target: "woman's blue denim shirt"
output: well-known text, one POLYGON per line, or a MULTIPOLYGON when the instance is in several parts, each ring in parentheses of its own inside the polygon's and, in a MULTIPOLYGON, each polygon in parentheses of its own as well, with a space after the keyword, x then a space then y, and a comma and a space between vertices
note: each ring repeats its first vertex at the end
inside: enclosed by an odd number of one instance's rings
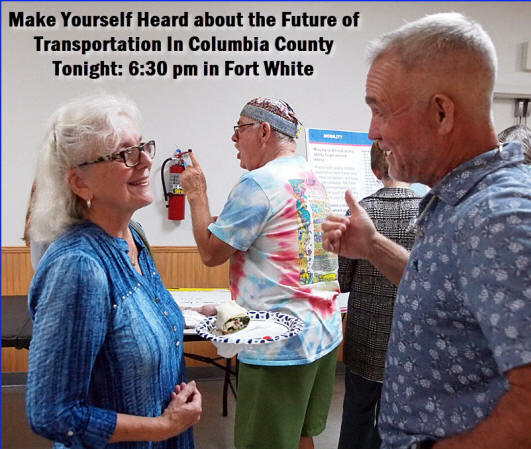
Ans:
POLYGON ((51 245, 41 261, 30 286, 29 305, 34 324, 31 345, 26 399, 28 416, 32 429, 37 433, 55 441, 55 447, 140 449, 147 448, 193 448, 193 437, 191 429, 172 439, 161 442, 128 442, 107 444, 116 427, 117 412, 150 417, 160 416, 169 403, 174 386, 185 380, 183 349, 183 335, 184 319, 177 305, 163 284, 151 258, 134 230, 133 234, 140 251, 139 260, 143 276, 133 269, 128 254, 128 246, 125 240, 113 237, 93 223, 86 222, 74 227, 51 245))

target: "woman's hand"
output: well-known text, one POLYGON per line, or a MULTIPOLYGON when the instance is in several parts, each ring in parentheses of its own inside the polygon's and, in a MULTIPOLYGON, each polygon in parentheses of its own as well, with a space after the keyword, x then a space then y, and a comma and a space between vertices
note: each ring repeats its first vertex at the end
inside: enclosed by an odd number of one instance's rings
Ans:
POLYGON ((118 413, 115 431, 109 441, 111 443, 126 441, 163 441, 178 435, 199 421, 202 410, 202 399, 194 381, 185 383, 175 386, 175 392, 171 392, 171 400, 167 407, 161 416, 155 417, 134 416, 126 414, 118 413))
POLYGON ((196 386, 195 380, 187 384, 183 382, 175 387, 175 392, 172 392, 170 402, 160 418, 163 420, 167 434, 164 439, 173 437, 181 433, 199 421, 202 410, 202 398, 200 393, 196 386))

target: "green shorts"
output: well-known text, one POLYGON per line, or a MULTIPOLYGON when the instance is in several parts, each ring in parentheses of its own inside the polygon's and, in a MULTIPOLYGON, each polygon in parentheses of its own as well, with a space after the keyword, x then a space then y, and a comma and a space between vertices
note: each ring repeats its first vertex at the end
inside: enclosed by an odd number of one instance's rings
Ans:
POLYGON ((325 428, 334 388, 338 347, 328 354, 310 364, 290 366, 262 366, 239 363, 239 370, 235 425, 235 448, 240 449, 297 449, 301 436, 310 437, 320 434, 325 428))

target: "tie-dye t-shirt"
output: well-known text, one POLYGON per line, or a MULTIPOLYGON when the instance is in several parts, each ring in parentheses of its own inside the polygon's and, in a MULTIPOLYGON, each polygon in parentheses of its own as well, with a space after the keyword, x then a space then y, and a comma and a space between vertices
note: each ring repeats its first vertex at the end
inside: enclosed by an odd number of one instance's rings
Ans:
POLYGON ((336 298, 339 292, 339 285, 337 281, 337 256, 323 250, 321 224, 330 212, 329 205, 325 190, 301 156, 274 159, 264 166, 245 174, 231 192, 227 202, 217 221, 209 226, 210 231, 220 239, 238 250, 230 259, 230 286, 233 299, 248 310, 265 310, 289 314, 300 318, 306 325, 300 335, 283 341, 268 344, 247 346, 239 354, 239 360, 249 364, 277 366, 307 364, 327 354, 340 344, 342 337, 341 317, 336 298))

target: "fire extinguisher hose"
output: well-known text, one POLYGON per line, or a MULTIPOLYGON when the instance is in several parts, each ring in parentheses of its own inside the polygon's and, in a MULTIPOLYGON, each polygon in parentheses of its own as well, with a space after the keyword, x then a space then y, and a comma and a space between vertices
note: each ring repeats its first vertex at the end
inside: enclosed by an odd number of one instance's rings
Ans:
POLYGON ((175 158, 169 157, 171 158, 167 158, 163 163, 161 169, 161 179, 163 188, 164 196, 165 201, 167 202, 169 198, 172 195, 167 192, 167 190, 164 175, 165 166, 168 162, 173 160, 175 158))

